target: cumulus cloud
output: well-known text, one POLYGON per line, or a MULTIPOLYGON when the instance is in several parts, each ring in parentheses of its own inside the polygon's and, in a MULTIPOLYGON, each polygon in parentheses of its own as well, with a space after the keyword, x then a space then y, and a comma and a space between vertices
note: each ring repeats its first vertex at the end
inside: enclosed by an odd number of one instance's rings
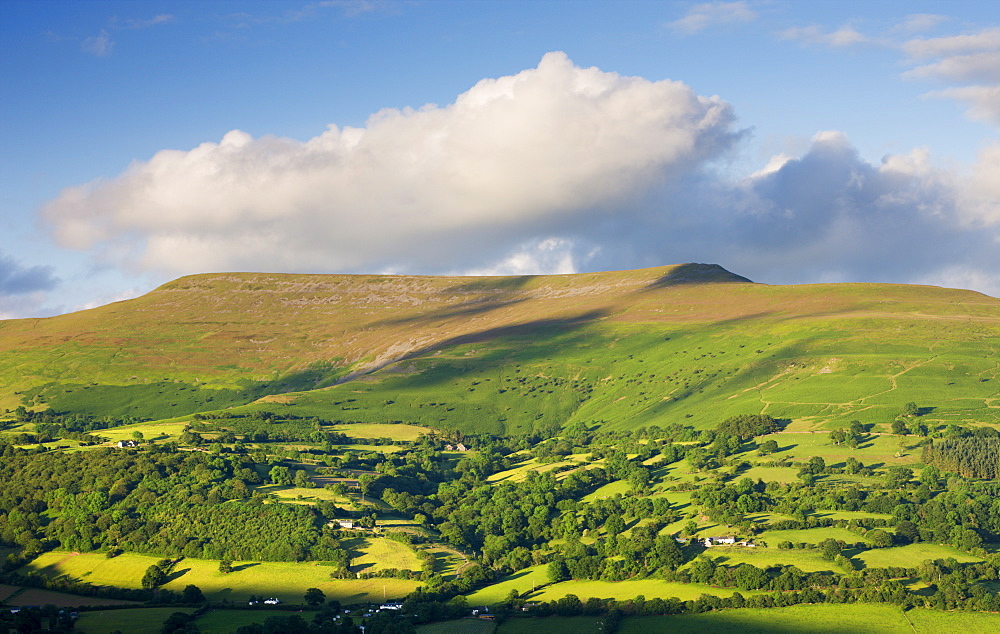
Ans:
POLYGON ((777 155, 749 176, 734 180, 715 171, 718 161, 738 149, 741 138, 731 108, 717 97, 700 97, 682 83, 629 77, 575 65, 562 53, 551 53, 532 70, 480 82, 448 105, 378 112, 361 128, 331 128, 304 142, 232 131, 217 143, 205 143, 189 151, 165 150, 113 178, 67 189, 40 211, 62 245, 90 250, 105 262, 174 274, 225 270, 517 274, 617 269, 691 261, 719 263, 742 275, 764 282, 869 281, 956 284, 994 293, 1000 284, 1000 143, 988 146, 969 170, 939 168, 926 148, 888 156, 876 164, 863 159, 845 134, 820 132, 801 156, 777 155))
POLYGON ((716 262, 759 282, 780 283, 868 281, 949 284, 997 294, 1000 282, 1000 144, 987 149, 969 174, 936 167, 926 148, 887 157, 877 164, 863 160, 846 136, 835 131, 817 134, 808 151, 797 157, 777 156, 764 168, 738 181, 727 181, 705 172, 659 191, 628 216, 598 220, 567 234, 574 248, 575 266, 590 270, 625 268, 688 261, 716 262))
POLYGON ((621 76, 594 68, 578 68, 563 53, 549 53, 533 68, 514 75, 481 81, 450 105, 382 111, 370 117, 364 128, 331 128, 306 142, 230 132, 218 143, 205 143, 190 151, 165 150, 111 179, 68 189, 41 210, 61 244, 129 261, 133 266, 176 273, 229 269, 308 270, 449 269, 507 257, 514 247, 585 217, 614 216, 654 183, 678 178, 729 149, 737 138, 730 107, 717 98, 700 97, 683 83, 621 76))
POLYGON ((713 26, 754 21, 759 16, 746 1, 736 1, 734 2, 713 2, 696 4, 690 7, 684 17, 672 22, 667 25, 679 33, 692 34, 713 26))

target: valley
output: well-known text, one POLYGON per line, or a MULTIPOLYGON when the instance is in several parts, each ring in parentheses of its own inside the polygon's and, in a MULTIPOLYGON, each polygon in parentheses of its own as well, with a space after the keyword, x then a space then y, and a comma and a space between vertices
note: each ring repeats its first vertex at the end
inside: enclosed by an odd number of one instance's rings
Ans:
MULTIPOLYGON (((0 321, 0 542, 5 606, 33 606, 30 593, 48 592, 46 603, 79 608, 78 632, 158 628, 177 611, 202 631, 254 631, 252 623, 312 631, 436 631, 486 605, 493 620, 465 620, 464 628, 628 631, 745 628, 761 622, 800 624, 810 631, 839 631, 829 609, 911 631, 1000 621, 1000 480, 1000 300, 969 291, 916 286, 863 284, 765 286, 711 265, 687 265, 593 274, 488 278, 389 276, 230 274, 187 276, 136 299, 54 318, 0 321), (391 599, 404 601, 402 610, 367 611, 391 599), (259 597, 277 597, 281 607, 251 607, 259 597), (222 630, 219 610, 240 611, 222 630), (309 589, 320 590, 323 602, 306 604, 309 589), (744 545, 705 543, 729 535, 744 545)), ((50 630, 73 626, 44 610, 23 610, 0 623, 13 628, 36 612, 50 630)))

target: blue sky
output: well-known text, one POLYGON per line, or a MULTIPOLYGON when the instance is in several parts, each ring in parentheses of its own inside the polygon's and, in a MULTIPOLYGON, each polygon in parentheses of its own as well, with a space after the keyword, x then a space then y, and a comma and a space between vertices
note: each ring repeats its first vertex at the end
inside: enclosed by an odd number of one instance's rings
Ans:
POLYGON ((579 272, 697 261, 714 262, 762 283, 872 281, 947 285, 1000 294, 1000 5, 990 2, 807 2, 773 0, 721 2, 462 2, 353 0, 322 2, 5 1, 0 7, 0 288, 0 318, 52 315, 138 295, 182 274, 228 270, 496 274, 579 272))

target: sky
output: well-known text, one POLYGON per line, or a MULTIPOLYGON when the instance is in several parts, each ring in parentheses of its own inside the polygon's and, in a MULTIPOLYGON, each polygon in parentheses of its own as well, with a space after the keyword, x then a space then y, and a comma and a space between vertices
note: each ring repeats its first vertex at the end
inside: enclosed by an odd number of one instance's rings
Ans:
POLYGON ((738 0, 733 2, 340 0, 284 2, 3 0, 0 17, 0 319, 51 316, 135 297, 182 275, 228 271, 511 275, 615 270, 689 262, 716 263, 759 283, 877 282, 929 284, 1000 294, 1000 2, 738 0))

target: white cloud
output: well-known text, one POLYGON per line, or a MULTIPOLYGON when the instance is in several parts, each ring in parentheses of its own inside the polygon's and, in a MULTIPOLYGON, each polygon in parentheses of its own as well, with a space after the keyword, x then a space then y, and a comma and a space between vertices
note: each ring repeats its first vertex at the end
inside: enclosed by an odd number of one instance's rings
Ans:
POLYGON ((899 33, 910 34, 929 31, 938 25, 949 20, 947 16, 932 14, 913 14, 906 17, 903 22, 893 27, 892 31, 899 33))
POLYGON ((926 97, 937 98, 947 98, 966 103, 969 107, 966 113, 969 118, 1000 126, 1000 85, 992 86, 973 86, 955 87, 937 91, 932 91, 925 94, 926 97))
POLYGON ((534 240, 518 247, 511 253, 498 262, 487 266, 457 272, 464 275, 520 275, 535 274, 541 271, 550 274, 570 274, 579 272, 577 261, 581 259, 585 261, 587 257, 580 258, 576 251, 573 241, 559 237, 534 240))
POLYGON ((699 97, 682 83, 648 80, 574 66, 564 54, 551 53, 534 68, 511 76, 483 80, 448 105, 376 112, 362 128, 331 128, 307 142, 229 132, 219 143, 205 143, 189 151, 165 150, 114 178, 68 189, 41 210, 61 244, 90 251, 104 262, 170 273, 230 270, 517 274, 632 268, 682 262, 717 262, 750 279, 774 283, 817 281, 956 282, 990 293, 1000 285, 1000 143, 987 147, 969 170, 939 168, 926 148, 888 156, 878 164, 865 161, 842 132, 820 132, 800 156, 779 155, 751 175, 733 182, 713 172, 713 160, 735 149, 739 138, 729 106, 717 98, 699 97))
POLYGON ((835 31, 827 32, 817 26, 787 28, 778 35, 783 39, 798 41, 807 44, 828 46, 838 48, 867 43, 873 41, 850 26, 843 26, 835 31))
POLYGON ((107 30, 103 30, 96 36, 89 37, 84 39, 81 45, 82 50, 99 57, 105 57, 110 55, 115 44, 107 30))
POLYGON ((657 183, 683 175, 730 148, 736 139, 730 107, 717 98, 700 97, 682 83, 629 77, 576 66, 562 53, 550 53, 535 67, 512 76, 483 80, 448 106, 382 111, 372 116, 363 129, 332 127, 306 142, 230 132, 218 143, 205 143, 190 151, 163 150, 147 162, 137 162, 116 178, 67 189, 41 211, 63 246, 95 250, 103 257, 120 257, 135 267, 178 273, 219 270, 442 270, 477 266, 507 257, 520 245, 584 217, 606 217, 627 212, 629 202, 657 183))
POLYGON ((910 40, 902 44, 902 48, 910 57, 910 63, 917 65, 902 75, 908 79, 933 79, 953 85, 947 88, 926 93, 926 97, 955 99, 968 105, 967 115, 971 118, 1000 126, 1000 28, 987 28, 974 33, 934 38, 920 38, 910 40))
POLYGON ((916 79, 937 78, 955 82, 993 82, 1000 83, 1000 51, 990 51, 971 54, 950 56, 933 63, 919 66, 903 74, 903 78, 916 79))
POLYGON ((697 4, 690 7, 684 17, 668 24, 673 30, 683 33, 692 34, 713 26, 728 24, 750 22, 758 18, 757 13, 753 10, 748 2, 741 1, 733 2, 714 2, 697 4))
POLYGON ((974 33, 932 38, 919 38, 910 40, 904 43, 902 48, 910 56, 916 58, 938 57, 956 55, 981 51, 1000 50, 1000 27, 985 28, 974 33))

